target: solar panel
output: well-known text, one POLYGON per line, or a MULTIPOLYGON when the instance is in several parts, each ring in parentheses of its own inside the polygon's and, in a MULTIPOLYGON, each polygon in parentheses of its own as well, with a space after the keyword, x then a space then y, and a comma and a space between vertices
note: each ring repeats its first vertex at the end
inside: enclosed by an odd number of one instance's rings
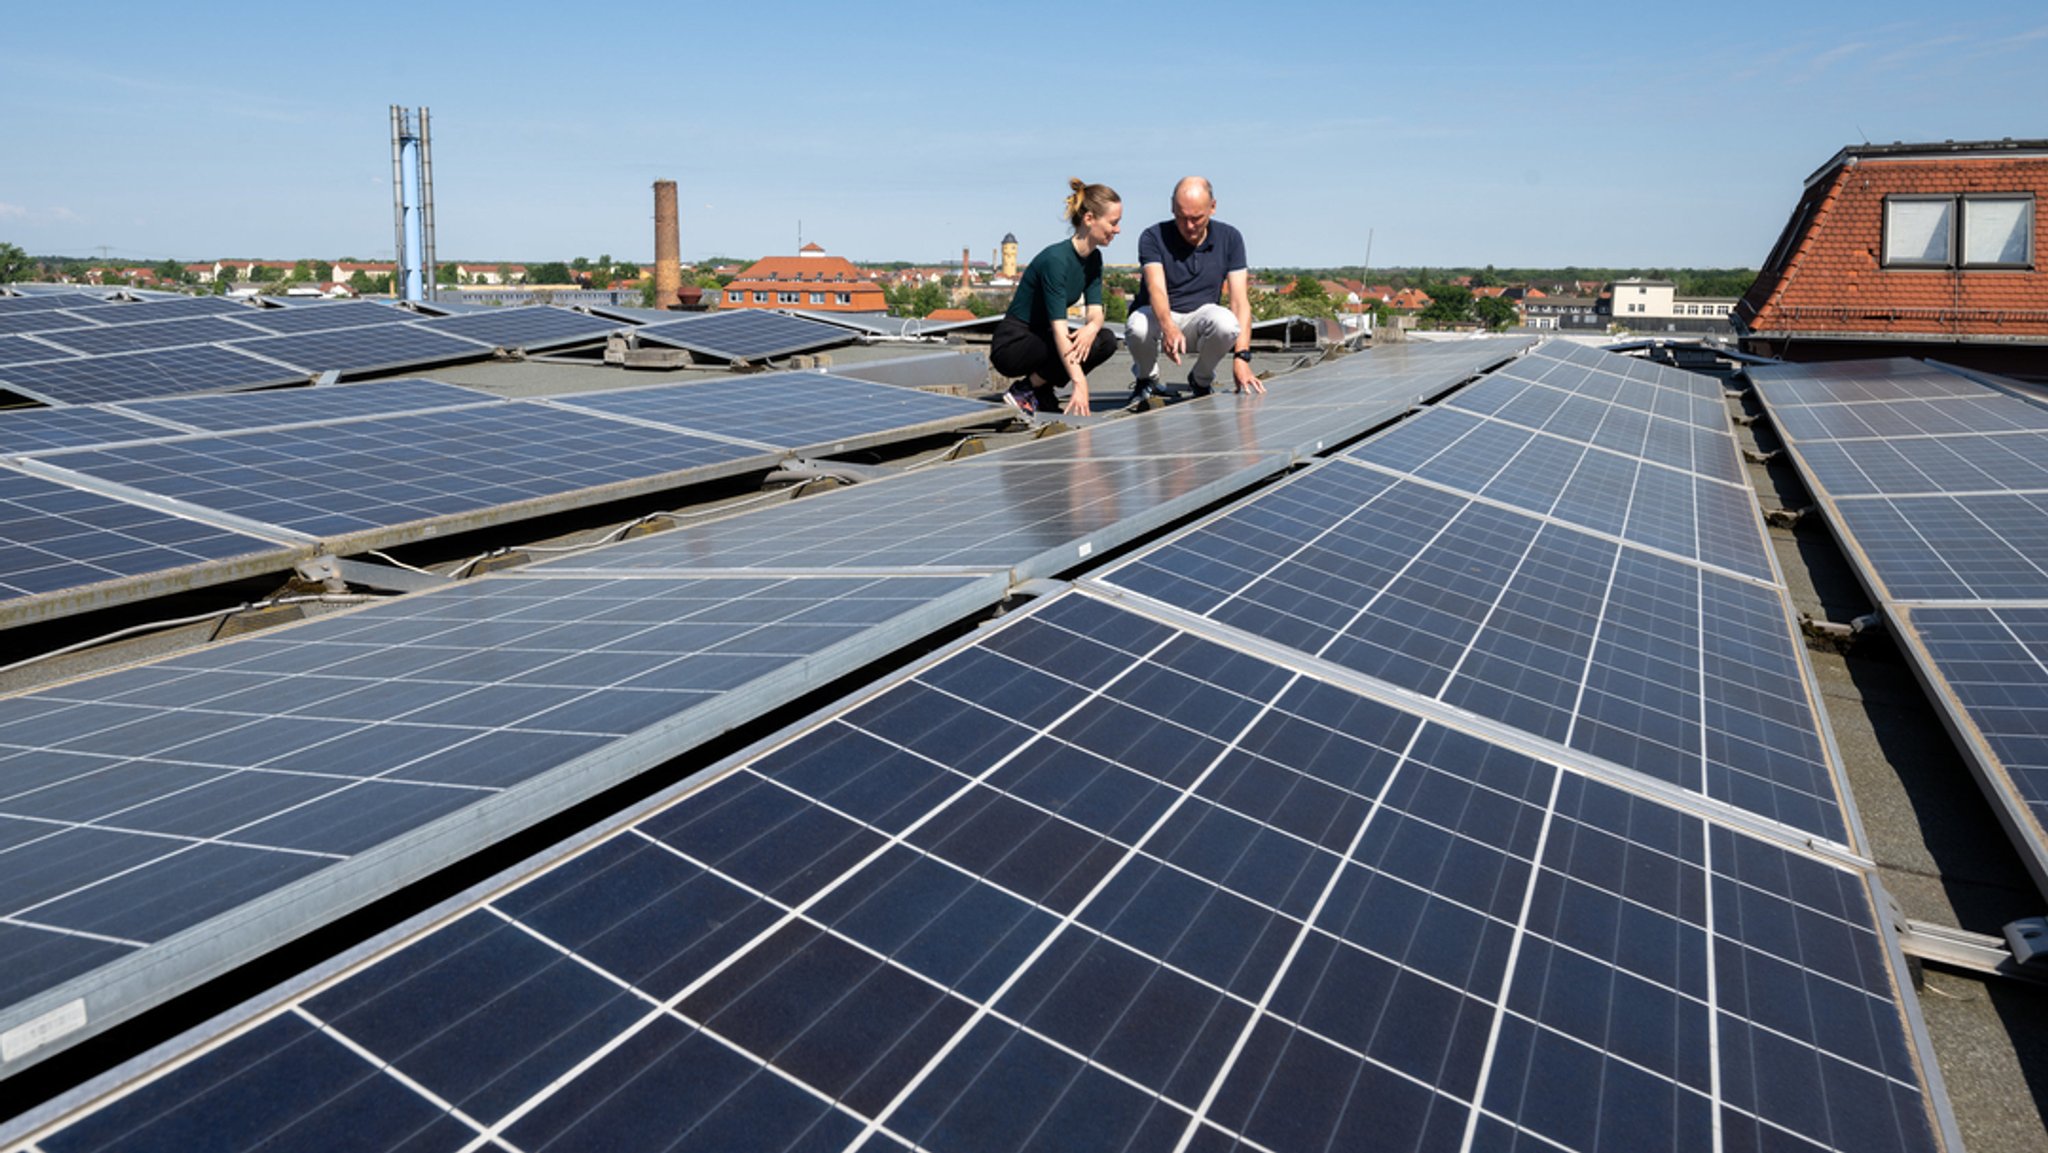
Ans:
POLYGON ((94 305, 102 303, 100 298, 88 294, 66 293, 60 294, 17 296, 0 296, 0 315, 14 315, 59 309, 79 305, 94 305))
POLYGON ((1339 461, 1305 474, 1104 574, 1110 584, 1303 652, 1838 842, 1849 837, 1839 790, 1819 737, 1798 651, 1778 590, 1735 575, 1678 561, 1461 495, 1339 461))
POLYGON ((414 327, 459 336, 501 348, 536 348, 597 339, 628 326, 586 314, 553 307, 538 306, 484 311, 420 321, 414 327))
POLYGON ((378 325, 418 319, 417 314, 369 301, 350 301, 337 303, 257 310, 244 318, 248 323, 275 333, 286 334, 378 325))
POLYGON ((110 408, 75 406, 59 408, 0 410, 0 455, 21 455, 82 446, 161 437, 176 431, 110 408))
POLYGON ((213 562, 259 557, 276 568, 286 552, 279 544, 6 469, 0 469, 0 621, 17 624, 36 611, 11 602, 91 589, 134 578, 210 566, 213 562))
POLYGON ((52 361, 29 365, 0 366, 0 385, 50 404, 80 404, 199 392, 251 388, 304 380, 304 374, 221 346, 201 345, 186 347, 52 361))
POLYGON ((40 334, 41 339, 84 355, 97 355, 210 343, 261 336, 263 331, 226 317, 201 316, 144 323, 109 324, 52 331, 40 334))
POLYGON ((528 824, 654 765, 1005 595, 1000 576, 766 576, 720 579, 657 577, 596 580, 495 576, 0 700, 0 1022, 5 1073, 22 1068, 21 1027, 56 1006, 83 999, 75 1040, 528 824))
POLYGON ((839 452, 864 443, 874 434, 895 434, 925 426, 948 427, 989 422, 1002 416, 980 401, 811 372, 785 372, 635 389, 578 393, 554 399, 557 405, 794 450, 808 448, 839 452))
POLYGON ((249 316, 256 311, 242 301, 222 297, 204 296, 196 297, 174 296, 129 303, 96 300, 88 304, 74 304, 67 310, 100 323, 121 324, 206 316, 249 316))
POLYGON ((2048 892, 2048 765, 2041 751, 2042 719, 2048 716, 2048 676, 2044 676, 2040 616, 2048 602, 2048 434, 2048 410, 1937 367, 1907 361, 1771 366, 1747 370, 1811 491, 1922 678, 2042 891, 2048 892))
POLYGON ((74 354, 65 348, 38 340, 16 335, 0 335, 0 366, 68 358, 74 354))
POLYGON ((706 314, 689 319, 644 325, 635 330, 640 341, 671 346, 724 359, 757 361, 848 342, 852 338, 844 328, 761 310, 739 310, 706 314))
POLYGON ((232 1118, 242 1144, 361 1135, 545 1147, 1025 1149, 1710 1148, 1937 1149, 1957 1138, 1869 880, 1801 845, 1662 804, 1589 773, 1076 594, 1054 598, 786 742, 455 908, 335 980, 285 1001, 240 1035, 37 1136, 49 1153, 178 1140, 232 1118))
POLYGON ((328 386, 125 402, 122 410, 177 424, 189 430, 223 432, 337 420, 469 405, 503 403, 494 394, 426 379, 393 379, 328 386))
POLYGON ((1260 482, 1289 466, 1287 456, 1234 452, 1175 458, 1029 461, 994 452, 983 458, 857 486, 716 521, 684 526, 602 550, 540 565, 608 571, 640 569, 971 567, 1010 569, 1020 579, 1056 575, 1099 553, 1260 482))
POLYGON ((234 349, 300 368, 308 376, 328 371, 361 372, 479 358, 489 355, 492 348, 481 343, 403 323, 306 332, 236 341, 234 349))
POLYGON ((760 452, 740 446, 531 404, 507 403, 415 412, 335 423, 193 437, 108 449, 55 454, 40 459, 44 468, 86 476, 327 539, 465 517, 465 524, 493 523, 547 498, 608 489, 623 497, 692 469, 711 475, 768 465, 760 452))

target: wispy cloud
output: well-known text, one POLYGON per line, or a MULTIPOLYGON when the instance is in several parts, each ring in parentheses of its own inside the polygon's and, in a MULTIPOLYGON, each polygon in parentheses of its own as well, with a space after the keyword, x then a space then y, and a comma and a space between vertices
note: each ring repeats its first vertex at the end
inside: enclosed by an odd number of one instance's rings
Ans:
POLYGON ((1788 83, 1796 84, 1818 79, 1832 67, 1871 47, 1868 42, 1852 42, 1828 50, 1817 55, 1787 77, 1788 83))
POLYGON ((0 202, 0 219, 26 219, 29 215, 29 210, 23 206, 8 203, 0 202))

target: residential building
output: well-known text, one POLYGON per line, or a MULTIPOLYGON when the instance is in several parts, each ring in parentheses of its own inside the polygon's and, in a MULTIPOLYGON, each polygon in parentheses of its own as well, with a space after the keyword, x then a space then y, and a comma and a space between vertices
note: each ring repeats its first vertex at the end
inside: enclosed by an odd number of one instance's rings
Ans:
POLYGON ((1928 356, 1993 371, 2048 379, 2048 275, 2039 262, 2048 239, 2038 206, 2048 191, 2048 139, 1850 146, 1843 149, 1808 178, 1790 218, 1735 317, 1745 350, 1795 360, 1853 359, 1877 356, 1928 356))
POLYGON ((1531 329, 1588 332, 1606 332, 1611 317, 1602 309, 1603 300, 1592 296, 1545 295, 1526 299, 1522 303, 1525 326, 1531 329))
POLYGON ((1613 327, 1635 333, 1726 333, 1730 327, 1729 317, 1737 303, 1737 298, 1679 296, 1673 281, 1636 278, 1615 281, 1611 287, 1611 318, 1613 327))
POLYGON ((813 311, 874 312, 887 311, 883 289, 845 258, 828 255, 822 247, 809 243, 795 256, 769 256, 755 262, 724 287, 721 309, 756 308, 800 308, 813 311))

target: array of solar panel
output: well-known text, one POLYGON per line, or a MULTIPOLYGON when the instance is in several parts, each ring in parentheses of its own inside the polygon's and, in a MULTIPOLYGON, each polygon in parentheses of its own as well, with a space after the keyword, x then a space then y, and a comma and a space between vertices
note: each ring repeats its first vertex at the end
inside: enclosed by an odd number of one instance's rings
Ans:
POLYGON ((58 359, 74 355, 67 350, 39 340, 17 335, 0 335, 0 366, 58 359))
POLYGON ((1869 361, 1827 366, 1764 366, 1749 370, 1777 428, 1861 554, 1882 598, 1897 600, 2048 599, 2048 409, 1928 365, 1859 379, 1869 361))
POLYGON ((345 419, 477 404, 503 403, 491 393, 426 379, 392 379, 319 387, 125 402, 119 410, 174 423, 190 430, 223 432, 345 419))
POLYGON ((629 326, 570 310, 544 306, 482 311, 421 321, 414 327, 462 337, 503 348, 535 348, 596 339, 629 326))
POLYGON ((784 372, 735 377, 724 380, 565 395, 554 402, 562 406, 789 449, 829 448, 880 433, 893 433, 927 424, 947 426, 993 420, 990 406, 980 401, 812 372, 784 372))
POLYGON ((1719 396, 1719 383, 1642 362, 1571 346, 1575 356, 1602 356, 1619 363, 1602 369, 1552 355, 1553 343, 1445 402, 1391 435, 1376 439, 1350 454, 1356 460, 1758 579, 1774 580, 1774 569, 1719 396), (1667 375, 1662 383, 1625 377, 1638 363, 1667 375))
POLYGON ((350 301, 329 304, 277 309, 263 309, 246 318, 248 322, 273 333, 286 334, 390 324, 394 322, 417 319, 417 315, 386 305, 368 301, 350 301))
POLYGON ((158 574, 231 558, 260 556, 282 557, 286 550, 282 545, 0 467, 0 604, 57 591, 82 588, 137 575, 158 574))
POLYGON ((306 332, 236 341, 232 348, 299 368, 308 375, 326 371, 361 372, 482 357, 492 350, 485 344, 403 323, 306 332))
POLYGON ((1998 806, 2038 884, 2048 893, 2048 672, 2048 638, 2040 624, 2048 609, 2048 409, 1949 371, 1911 361, 1864 361, 1819 365, 1772 365, 1747 370, 1773 421, 1877 599, 1898 628, 1905 652, 1921 666, 1967 757, 1998 806))
POLYGON ((219 345, 194 346, 0 366, 0 385, 50 404, 79 404, 195 392, 249 388, 304 380, 305 373, 219 345))
POLYGON ((689 319, 644 325, 635 331, 643 342, 671 346, 724 359, 757 361, 847 342, 851 338, 843 328, 768 311, 747 309, 704 314, 689 319))
POLYGON ((222 1045, 36 1138, 44 1153, 172 1145, 195 1150, 352 1139, 373 1147, 1007 1150, 1653 1148, 1939 1149, 1955 1132, 1912 1039, 1909 1002, 1863 877, 1785 844, 1757 839, 1321 679, 1071 593, 1041 604, 877 695, 289 1003, 222 1045))
POLYGON ((893 631, 898 644, 995 602, 1006 590, 999 577, 872 575, 706 579, 655 577, 591 580, 495 576, 0 700, 0 1033, 11 1040, 3 1060, 18 1065, 13 1029, 79 996, 95 1028, 305 929, 664 760, 873 657, 872 630, 893 631))
POLYGON ((116 324, 103 324, 40 332, 38 339, 63 346, 66 350, 85 355, 99 355, 246 339, 266 335, 259 329, 225 316, 198 316, 178 319, 116 324))
POLYGON ((1108 572, 1107 582, 1245 631, 1840 843, 1849 837, 1838 784, 1820 738, 1797 644, 1778 588, 1455 492, 1369 469, 1340 457, 1108 572))
POLYGON ((544 498, 731 464, 763 455, 743 446, 534 404, 501 403, 413 412, 326 424, 262 429, 46 455, 37 462, 51 473, 89 477, 327 539, 491 510, 544 498))

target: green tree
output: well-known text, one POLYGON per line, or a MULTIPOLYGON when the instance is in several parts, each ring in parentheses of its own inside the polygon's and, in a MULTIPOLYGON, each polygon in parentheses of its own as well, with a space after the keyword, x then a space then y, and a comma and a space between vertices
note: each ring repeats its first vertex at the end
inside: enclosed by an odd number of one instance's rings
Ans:
POLYGON ((1499 332, 1513 326, 1519 319, 1518 311, 1514 304, 1502 297, 1487 296, 1476 299, 1472 305, 1472 312, 1475 318, 1490 331, 1499 332))
POLYGON ((1455 284, 1426 285, 1423 290, 1431 298, 1431 302, 1418 316, 1419 323, 1426 327, 1447 327, 1472 321, 1473 298, 1469 289, 1455 284))
POLYGON ((168 258, 158 263, 152 270, 160 284, 184 284, 191 278, 183 264, 174 259, 168 258))
POLYGON ((459 284, 458 266, 451 262, 437 265, 435 280, 436 285, 453 286, 459 284))
POLYGON ((924 317, 937 310, 947 306, 948 300, 946 291, 936 283, 927 283, 920 286, 911 294, 909 316, 924 317))
POLYGON ((993 299, 980 293, 968 296, 965 306, 977 319, 999 314, 1008 308, 1009 298, 993 299))
POLYGON ((287 279, 293 283, 304 283, 315 279, 313 265, 310 260, 301 259, 296 261, 287 279))
POLYGON ((1501 284, 1501 279, 1493 266, 1489 264, 1483 269, 1472 274, 1470 278, 1470 283, 1473 288, 1496 287, 1501 284))
POLYGON ((569 283, 573 279, 569 267, 557 261, 529 267, 528 283, 533 284, 548 284, 557 285, 569 283))
POLYGON ((332 281, 334 277, 334 268, 333 263, 324 261, 314 261, 311 266, 312 278, 317 281, 324 282, 332 281))
POLYGON ((641 275, 641 269, 630 261, 616 265, 613 269, 614 279, 638 279, 641 275))
POLYGON ((263 284, 278 281, 284 278, 285 274, 284 270, 273 266, 262 264, 256 264, 251 269, 247 277, 252 283, 263 284))
POLYGON ((360 268, 353 271, 347 283, 352 292, 359 296, 369 295, 371 291, 371 278, 360 268))
POLYGON ((649 278, 642 283, 640 290, 640 307, 652 309, 658 307, 656 282, 653 278, 649 278))
POLYGON ((23 280, 32 274, 38 267, 21 248, 11 243, 0 242, 0 283, 11 283, 23 280))
POLYGON ((1106 321, 1113 323, 1124 323, 1128 318, 1131 303, 1124 293, 1117 291, 1105 291, 1103 295, 1104 316, 1106 321))

